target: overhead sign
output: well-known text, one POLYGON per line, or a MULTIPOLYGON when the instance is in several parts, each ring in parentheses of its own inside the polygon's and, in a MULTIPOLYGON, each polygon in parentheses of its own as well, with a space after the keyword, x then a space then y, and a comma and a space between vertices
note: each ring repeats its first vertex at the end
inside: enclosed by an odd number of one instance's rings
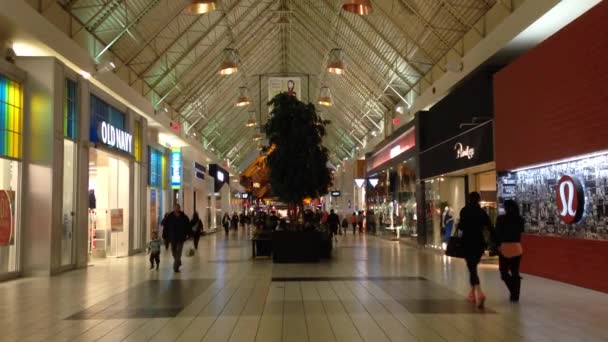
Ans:
POLYGON ((471 159, 474 157, 475 153, 475 149, 469 146, 464 147, 462 143, 459 142, 455 144, 454 149, 455 151, 456 149, 456 159, 465 158, 471 159))
POLYGON ((171 159, 171 181, 172 189, 180 189, 182 181, 182 168, 181 170, 182 162, 181 149, 177 148, 172 150, 171 159))
POLYGON ((493 121, 489 121, 454 137, 420 152, 418 163, 420 168, 420 179, 426 179, 480 165, 494 161, 493 134, 493 121))
POLYGON ((339 197, 341 196, 341 192, 339 191, 332 191, 331 194, 332 197, 339 197))
POLYGON ((224 173, 222 171, 218 171, 216 175, 217 180, 221 182, 224 182, 225 178, 224 173))
POLYGON ((205 166, 202 165, 196 162, 194 162, 195 177, 199 179, 204 179, 204 177, 206 170, 205 166))
POLYGON ((128 153, 132 155, 132 150, 133 146, 132 142, 134 137, 129 133, 115 127, 109 123, 102 121, 99 125, 99 135, 101 138, 101 142, 106 145, 120 150, 128 153))
POLYGON ((583 216, 584 211, 585 201, 583 186, 578 179, 568 176, 563 176, 559 181, 556 188, 557 198, 558 215, 564 223, 571 224, 579 222, 583 216))

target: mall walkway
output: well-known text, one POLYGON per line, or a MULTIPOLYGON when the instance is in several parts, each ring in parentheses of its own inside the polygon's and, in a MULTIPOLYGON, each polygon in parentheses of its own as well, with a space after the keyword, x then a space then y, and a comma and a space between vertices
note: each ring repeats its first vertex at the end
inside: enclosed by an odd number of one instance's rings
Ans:
POLYGON ((227 240, 220 234, 203 238, 198 256, 185 258, 182 273, 175 276, 171 270, 169 253, 163 253, 161 271, 149 271, 146 256, 104 260, 88 268, 52 278, 21 279, 0 284, 0 341, 239 341, 374 341, 608 341, 608 295, 524 274, 522 301, 517 305, 510 304, 494 264, 483 265, 481 275, 489 300, 485 311, 476 310, 466 302, 467 284, 466 268, 462 262, 376 238, 345 237, 340 241, 333 261, 319 264, 297 265, 274 265, 268 260, 250 260, 250 244, 245 236, 232 236, 227 240))

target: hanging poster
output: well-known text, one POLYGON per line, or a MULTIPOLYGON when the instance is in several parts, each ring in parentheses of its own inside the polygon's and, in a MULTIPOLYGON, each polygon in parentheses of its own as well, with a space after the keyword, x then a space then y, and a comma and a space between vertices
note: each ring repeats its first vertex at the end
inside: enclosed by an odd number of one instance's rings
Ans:
POLYGON ((0 246, 7 246, 13 244, 14 233, 13 206, 15 195, 14 191, 10 191, 2 190, 0 193, 0 246))
POLYGON ((114 232, 123 232, 124 227, 123 224, 123 209, 111 209, 110 212, 110 221, 111 231, 114 232))
POLYGON ((269 99, 270 101, 273 97, 282 92, 286 92, 297 97, 301 101, 301 79, 298 77, 269 77, 268 82, 269 99))

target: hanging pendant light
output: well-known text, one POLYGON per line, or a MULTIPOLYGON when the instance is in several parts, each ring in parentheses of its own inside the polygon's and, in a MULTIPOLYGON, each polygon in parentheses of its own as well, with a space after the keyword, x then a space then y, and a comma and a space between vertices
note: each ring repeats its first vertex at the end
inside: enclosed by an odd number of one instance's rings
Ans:
POLYGON ((331 92, 329 88, 325 86, 320 89, 320 91, 318 101, 319 104, 325 106, 332 106, 333 102, 331 92))
POLYGON ((255 133, 253 140, 256 141, 261 141, 262 139, 262 135, 258 133, 256 135, 255 133))
POLYGON ((188 6, 187 7, 187 11, 192 14, 202 14, 214 11, 218 8, 218 4, 216 0, 192 0, 188 6))
POLYGON ((255 111, 250 111, 249 113, 249 117, 246 123, 246 127, 252 127, 256 126, 257 122, 255 118, 255 111))
POLYGON ((370 0, 344 0, 342 7, 345 11, 353 13, 359 15, 367 15, 371 14, 373 10, 372 5, 370 0))
POLYGON ((345 73, 346 67, 344 60, 344 53, 342 49, 337 48, 331 50, 329 54, 329 58, 327 66, 327 71, 334 74, 341 75, 345 73))
POLYGON ((220 72, 219 70, 220 75, 228 75, 236 73, 238 70, 239 56, 237 50, 233 49, 224 49, 223 53, 223 57, 222 61, 220 65, 220 72))
POLYGON ((239 90, 239 95, 237 99, 236 105, 237 107, 241 107, 249 105, 251 102, 251 101, 248 95, 248 89, 245 87, 240 87, 239 90))

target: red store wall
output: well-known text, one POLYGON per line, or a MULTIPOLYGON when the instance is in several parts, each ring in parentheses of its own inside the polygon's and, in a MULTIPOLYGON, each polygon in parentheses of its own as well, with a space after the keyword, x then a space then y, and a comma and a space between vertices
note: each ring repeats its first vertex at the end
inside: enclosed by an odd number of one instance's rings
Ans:
MULTIPOLYGON (((506 171, 521 167, 608 149, 608 23, 608 1, 603 1, 579 18, 496 74, 494 82, 495 116, 495 151, 497 170, 506 171)), ((526 236, 523 241, 526 254, 523 259, 522 271, 602 291, 608 292, 608 242, 534 236, 526 236)))

